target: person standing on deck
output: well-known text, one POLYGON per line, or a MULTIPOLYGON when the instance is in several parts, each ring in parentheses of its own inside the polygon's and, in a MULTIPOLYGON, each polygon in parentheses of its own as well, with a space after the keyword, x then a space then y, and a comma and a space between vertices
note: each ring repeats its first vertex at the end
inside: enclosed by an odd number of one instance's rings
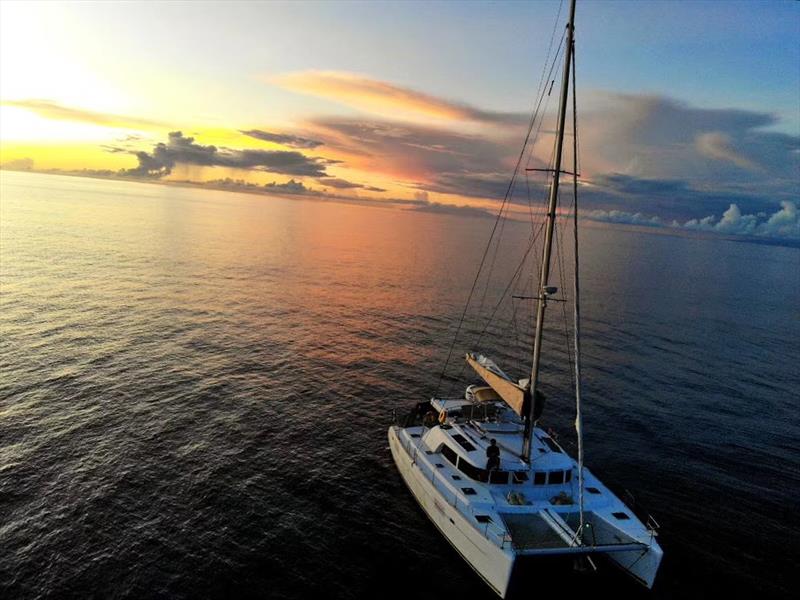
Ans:
POLYGON ((500 465, 500 450, 496 443, 496 439, 491 439, 490 444, 486 449, 487 463, 486 470, 489 471, 499 469, 500 465))

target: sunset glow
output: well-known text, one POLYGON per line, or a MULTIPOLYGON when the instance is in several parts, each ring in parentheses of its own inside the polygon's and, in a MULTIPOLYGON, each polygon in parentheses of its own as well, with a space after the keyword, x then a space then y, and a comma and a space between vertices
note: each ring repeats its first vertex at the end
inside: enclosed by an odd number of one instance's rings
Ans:
MULTIPOLYGON (((559 3, 432 4, 422 8, 403 3, 374 5, 313 3, 149 4, 99 4, 3 2, 0 65, 0 161, 5 167, 170 181, 210 182, 227 178, 260 186, 274 182, 288 192, 385 201, 428 202, 483 207, 491 213, 505 194, 534 101, 546 81, 539 69, 558 46, 550 43, 559 3), (307 42, 293 39, 288 32, 305 31, 307 42), (209 41, 226 38, 222 47, 209 41)), ((582 176, 590 212, 595 218, 682 224, 712 216, 716 222, 731 204, 745 214, 771 214, 797 199, 800 121, 797 106, 798 72, 797 5, 777 4, 767 12, 750 3, 695 3, 673 10, 669 3, 607 3, 585 6, 591 29, 577 40, 578 75, 584 82, 580 123, 582 176), (671 73, 669 86, 657 75, 667 64, 661 55, 632 48, 664 49, 674 72, 683 52, 692 55, 693 68, 671 73), (663 25, 646 40, 629 27, 622 36, 616 18, 636 23, 658 18, 663 25), (716 19, 728 24, 710 38, 700 24, 716 19), (741 82, 748 77, 759 82, 756 96, 741 82), (757 40, 762 53, 753 55, 751 40, 757 40)), ((545 167, 552 149, 553 106, 545 93, 528 166, 545 167)), ((547 179, 528 174, 524 183, 529 194, 543 190, 547 179)), ((529 200, 512 198, 511 212, 525 212, 529 200)))

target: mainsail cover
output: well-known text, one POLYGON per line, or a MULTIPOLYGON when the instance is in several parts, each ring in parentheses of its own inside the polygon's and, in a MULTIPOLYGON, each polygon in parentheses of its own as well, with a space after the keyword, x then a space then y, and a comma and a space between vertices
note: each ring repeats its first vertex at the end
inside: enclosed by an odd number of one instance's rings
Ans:
POLYGON ((526 389, 513 382, 492 360, 482 355, 471 353, 467 353, 466 358, 467 362, 486 383, 494 389, 497 393, 519 416, 524 416, 525 408, 526 389))

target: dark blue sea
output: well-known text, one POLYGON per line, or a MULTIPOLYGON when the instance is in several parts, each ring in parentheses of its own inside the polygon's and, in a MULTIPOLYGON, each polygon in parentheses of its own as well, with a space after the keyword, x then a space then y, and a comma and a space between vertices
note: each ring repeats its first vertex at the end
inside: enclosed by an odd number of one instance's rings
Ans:
MULTIPOLYGON (((493 222, 489 219, 179 187, 3 171, 0 190, 0 599, 170 598, 493 598, 492 594, 420 512, 394 468, 385 439, 392 409, 433 395, 493 222)), ((550 597, 733 598, 791 597, 798 568, 798 499, 800 495, 800 250, 717 239, 666 236, 643 230, 588 226, 581 231, 584 425, 587 463, 614 491, 629 490, 660 523, 665 560, 652 593, 644 593, 608 565, 597 572, 539 576, 550 597)), ((513 320, 505 306, 475 348, 466 346, 483 327, 477 308, 491 307, 532 227, 523 222, 508 224, 493 268, 497 283, 479 287, 442 385, 459 393, 473 379, 465 372, 459 377, 463 351, 482 350, 522 378, 531 307, 518 299, 513 320)), ((543 361, 544 387, 548 400, 544 420, 570 448, 574 413, 563 307, 552 305, 543 361)), ((571 261, 565 237, 561 260, 571 261)))

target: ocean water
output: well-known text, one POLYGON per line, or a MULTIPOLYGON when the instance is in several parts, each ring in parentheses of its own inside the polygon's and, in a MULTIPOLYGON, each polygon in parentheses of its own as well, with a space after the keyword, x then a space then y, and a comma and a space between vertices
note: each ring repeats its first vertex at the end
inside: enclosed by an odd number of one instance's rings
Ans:
MULTIPOLYGON (((489 590, 427 521, 395 471, 385 440, 391 409, 428 398, 434 391, 492 223, 485 219, 145 184, 6 172, 0 178, 0 598, 492 598, 489 590)), ((800 489, 800 250, 608 228, 585 228, 582 233, 585 431, 587 464, 614 490, 629 489, 659 522, 666 556, 653 593, 645 594, 614 570, 540 579, 566 598, 589 592, 623 598, 789 597, 798 567, 797 514, 800 489)), ((545 420, 569 444, 572 415, 563 334, 554 326, 547 339, 543 381, 549 397, 545 420)), ((514 372, 525 340, 514 346, 501 322, 474 347, 499 358, 514 372)), ((443 384, 458 387, 471 381, 456 359, 443 384)), ((496 266, 499 282, 515 265, 500 253, 496 266)), ((505 238, 525 240, 526 224, 510 224, 505 238)), ((471 339, 483 323, 469 315, 463 331, 471 339)), ((517 321, 526 324, 524 300, 517 321)))

